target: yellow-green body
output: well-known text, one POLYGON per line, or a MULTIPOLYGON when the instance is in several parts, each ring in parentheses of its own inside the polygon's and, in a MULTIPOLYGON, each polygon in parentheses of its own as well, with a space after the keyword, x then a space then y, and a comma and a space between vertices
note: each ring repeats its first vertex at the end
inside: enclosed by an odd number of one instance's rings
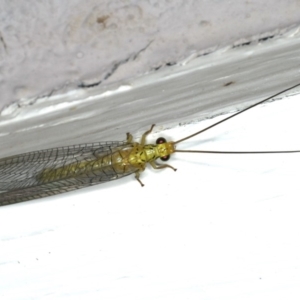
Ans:
POLYGON ((160 165, 155 163, 156 159, 172 154, 175 150, 174 142, 168 142, 156 145, 152 144, 145 145, 147 135, 152 131, 153 125, 150 130, 144 133, 141 140, 141 143, 132 142, 132 135, 127 133, 127 143, 123 146, 117 147, 107 154, 88 161, 84 160, 66 165, 61 167, 44 169, 37 177, 38 181, 42 183, 47 183, 67 179, 92 175, 99 176, 102 174, 110 174, 111 176, 110 180, 118 178, 118 175, 136 173, 136 178, 143 187, 143 185, 139 178, 141 172, 145 170, 147 163, 149 163, 154 169, 169 167, 175 170, 174 168, 166 164, 160 165))

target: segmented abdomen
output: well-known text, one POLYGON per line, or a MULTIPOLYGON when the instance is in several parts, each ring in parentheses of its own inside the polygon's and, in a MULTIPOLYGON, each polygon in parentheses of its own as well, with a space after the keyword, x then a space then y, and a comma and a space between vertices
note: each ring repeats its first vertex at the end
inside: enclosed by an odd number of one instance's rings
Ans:
POLYGON ((33 152, 0 160, 0 206, 40 198, 90 186, 127 176, 135 171, 134 167, 128 165, 127 158, 133 146, 122 142, 100 143, 78 145, 71 147, 58 148, 33 152))

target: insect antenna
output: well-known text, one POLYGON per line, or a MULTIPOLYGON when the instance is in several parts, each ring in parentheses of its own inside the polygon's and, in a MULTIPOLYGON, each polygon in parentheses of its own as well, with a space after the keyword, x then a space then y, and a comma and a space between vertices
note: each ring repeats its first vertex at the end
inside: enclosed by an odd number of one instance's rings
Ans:
POLYGON ((177 150, 176 148, 175 152, 192 153, 199 153, 218 154, 267 154, 292 153, 299 153, 300 151, 300 150, 291 150, 273 151, 223 151, 197 150, 177 150))
MULTIPOLYGON (((226 121, 237 116, 238 115, 243 113, 250 109, 251 109, 271 99, 297 87, 300 86, 300 83, 299 83, 295 85, 277 93, 269 97, 250 106, 242 110, 211 125, 193 134, 172 143, 177 144, 189 139, 202 133, 226 121)), ((296 150, 270 151, 220 151, 198 150, 177 150, 176 148, 175 152, 196 153, 222 154, 262 154, 295 153, 299 153, 300 151, 300 150, 296 150)))

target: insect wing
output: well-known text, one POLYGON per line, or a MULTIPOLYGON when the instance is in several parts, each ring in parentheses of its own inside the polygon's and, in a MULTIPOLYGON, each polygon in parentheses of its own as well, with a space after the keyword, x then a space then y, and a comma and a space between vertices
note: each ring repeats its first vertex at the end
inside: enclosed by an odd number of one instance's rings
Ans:
POLYGON ((46 182, 39 181, 39 176, 46 170, 53 170, 70 165, 76 166, 82 163, 92 162, 102 157, 111 155, 117 151, 121 150, 128 145, 127 142, 98 142, 100 143, 83 144, 31 152, 0 159, 0 206, 44 197, 78 189, 117 179, 131 174, 135 171, 130 172, 116 173, 113 168, 108 168, 104 171, 98 171, 97 174, 91 173, 81 173, 79 176, 46 182))

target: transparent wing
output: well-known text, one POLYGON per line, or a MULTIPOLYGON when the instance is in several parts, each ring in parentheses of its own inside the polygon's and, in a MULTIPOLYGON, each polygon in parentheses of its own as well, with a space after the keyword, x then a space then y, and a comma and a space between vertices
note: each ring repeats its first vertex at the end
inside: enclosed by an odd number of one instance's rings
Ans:
POLYGON ((116 172, 113 167, 102 170, 97 170, 97 172, 81 173, 77 176, 56 180, 49 182, 42 182, 39 178, 40 174, 45 170, 52 170, 71 165, 75 168, 83 163, 92 162, 104 156, 108 157, 118 151, 129 145, 125 142, 101 142, 99 143, 83 144, 65 147, 55 148, 22 154, 0 159, 0 206, 44 197, 78 189, 113 180, 132 174, 135 170, 128 172, 116 172))

